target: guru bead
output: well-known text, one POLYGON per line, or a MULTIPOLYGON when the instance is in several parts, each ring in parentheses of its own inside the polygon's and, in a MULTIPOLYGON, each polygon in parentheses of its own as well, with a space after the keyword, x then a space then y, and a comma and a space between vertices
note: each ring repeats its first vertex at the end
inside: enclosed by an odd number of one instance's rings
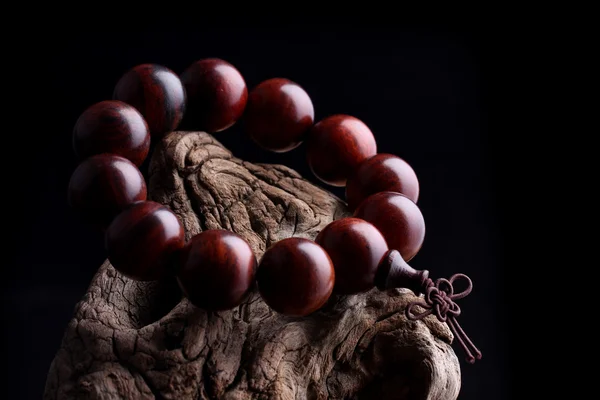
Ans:
POLYGON ((73 130, 73 145, 75 152, 80 159, 84 159, 90 156, 103 153, 112 153, 126 158, 139 167, 148 155, 150 144, 150 133, 146 122, 138 110, 132 106, 118 100, 109 100, 97 103, 87 108, 78 119, 73 130))
POLYGON ((419 251, 423 243, 425 235, 425 224, 423 216, 420 210, 415 203, 405 196, 395 192, 380 192, 369 197, 361 203, 354 213, 354 217, 363 219, 373 224, 382 234, 386 240, 389 248, 394 249, 399 251, 405 261, 411 260, 419 251))
POLYGON ((83 219, 101 229, 105 229, 120 212, 135 202, 146 200, 147 190, 143 175, 133 163, 125 158, 111 154, 101 154, 87 158, 76 168, 71 177, 68 188, 68 202, 83 219))
POLYGON ((375 278, 375 286, 382 291, 391 288, 403 288, 411 290, 417 296, 421 295, 427 288, 426 282, 429 277, 429 270, 417 270, 408 265, 397 250, 389 250, 384 256, 379 265, 375 278))
POLYGON ((208 230, 194 236, 187 244, 183 250, 181 259, 183 263, 177 274, 177 279, 180 287, 191 303, 198 307, 211 311, 219 311, 231 309, 239 305, 253 285, 257 263, 254 253, 248 243, 236 233, 225 230, 208 230))
POLYGON ((379 192, 388 191, 401 193, 416 203, 419 195, 419 183, 416 175, 412 167, 404 160, 394 155, 388 154, 378 154, 363 161, 353 173, 351 174, 346 183, 346 199, 351 210, 355 209, 362 201, 371 195, 379 192))
POLYGON ((313 123, 314 119, 314 110, 312 102, 305 90, 297 84, 287 79, 281 78, 274 78, 265 81, 256 86, 250 93, 244 119, 245 128, 247 133, 257 144, 266 149, 276 152, 287 152, 297 147, 301 144, 313 123))
POLYGON ((168 208, 158 203, 150 201, 135 203, 117 216, 107 229, 105 236, 105 245, 109 260, 115 269, 131 279, 143 281, 157 280, 174 273, 174 265, 179 256, 179 252, 185 244, 184 229, 177 216, 168 208))
POLYGON ((388 250, 386 242, 381 233, 369 222, 356 218, 342 218, 329 223, 316 237, 315 242, 325 249, 332 261, 335 271, 335 281, 334 292, 341 294, 353 294, 363 292, 373 288, 376 273, 380 262, 388 250))
POLYGON ((331 260, 323 248, 314 242, 303 238, 292 237, 277 242, 267 249, 260 262, 257 273, 257 282, 259 291, 266 304, 279 313, 291 316, 306 316, 321 308, 328 300, 334 287, 335 273, 331 260))
POLYGON ((362 161, 377 154, 377 147, 374 137, 370 129, 361 121, 354 117, 346 115, 333 115, 322 120, 313 126, 309 134, 307 145, 307 161, 313 173, 322 181, 333 186, 344 186, 349 175, 362 161))
POLYGON ((187 97, 187 106, 184 124, 190 129, 206 131, 212 133, 224 130, 230 127, 242 116, 248 97, 247 87, 244 79, 238 70, 231 64, 223 60, 215 58, 210 58, 196 61, 181 74, 181 80, 185 88, 187 97))
POLYGON ((184 88, 178 76, 172 71, 166 67, 154 64, 143 64, 135 67, 124 74, 117 83, 113 95, 113 99, 122 101, 131 105, 140 111, 147 123, 152 136, 159 138, 176 129, 184 116, 186 96, 184 88))

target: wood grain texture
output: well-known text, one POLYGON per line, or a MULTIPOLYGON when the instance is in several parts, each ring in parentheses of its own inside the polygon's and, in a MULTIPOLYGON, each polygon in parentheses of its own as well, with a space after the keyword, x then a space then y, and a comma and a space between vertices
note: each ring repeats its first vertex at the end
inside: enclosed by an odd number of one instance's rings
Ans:
MULTIPOLYGON (((415 297, 405 290, 371 291, 357 295, 332 298, 323 309, 306 318, 284 317, 270 310, 254 290, 245 303, 233 311, 208 313, 193 306, 182 297, 176 281, 136 282, 123 277, 107 262, 100 267, 87 292, 77 306, 49 372, 44 398, 48 400, 69 399, 341 399, 456 399, 460 388, 460 370, 458 360, 449 344, 452 339, 449 329, 433 317, 417 322, 408 322, 403 311, 415 297)), ((251 164, 236 158, 209 134, 174 132, 167 136, 153 154, 149 185, 151 198, 172 208, 184 223, 187 239, 204 229, 223 228, 235 231, 249 242, 259 259, 269 244, 287 237, 314 238, 330 221, 349 215, 344 203, 326 191, 312 185, 292 170, 283 166, 251 164)))

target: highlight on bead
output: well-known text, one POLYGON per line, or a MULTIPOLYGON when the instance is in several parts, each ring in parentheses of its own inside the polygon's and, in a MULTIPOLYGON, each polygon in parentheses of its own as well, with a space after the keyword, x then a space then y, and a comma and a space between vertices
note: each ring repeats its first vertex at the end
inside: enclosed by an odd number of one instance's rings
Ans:
POLYGON ((325 250, 313 241, 303 238, 291 237, 276 242, 266 250, 259 264, 256 278, 259 291, 263 299, 273 310, 286 315, 299 317, 308 315, 320 309, 327 301, 332 294, 335 278, 335 271, 331 259, 325 250))
POLYGON ((249 244, 239 235, 230 231, 221 229, 205 230, 191 238, 182 252, 182 264, 177 271, 177 280, 181 289, 192 304, 205 310, 216 311, 227 310, 236 307, 242 303, 254 283, 257 264, 256 258, 249 244))
POLYGON ((373 224, 384 236, 390 249, 394 249, 399 251, 404 259, 408 261, 415 257, 423 245, 426 231, 424 218, 418 206, 407 197, 397 192, 381 192, 372 195, 363 201, 353 213, 354 217, 365 220, 373 224))
POLYGON ((94 104, 89 107, 80 115, 73 129, 73 147, 76 154, 80 159, 85 159, 93 155, 105 153, 110 153, 121 156, 140 166, 147 157, 150 147, 150 136, 149 129, 145 120, 138 110, 132 106, 118 100, 106 100, 94 104))
POLYGON ((132 162, 125 158, 114 154, 100 154, 89 157, 79 164, 72 174, 68 186, 68 201, 70 205, 85 222, 104 230, 119 213, 134 203, 145 200, 147 196, 147 187, 143 176, 137 167, 132 162))
POLYGON ((352 211, 364 200, 371 195, 377 193, 386 191, 397 192, 407 197, 416 204, 419 196, 419 182, 416 174, 412 167, 404 160, 394 155, 390 154, 380 153, 361 162, 354 172, 350 175, 346 183, 346 199, 349 207, 352 211))
POLYGON ((178 76, 171 70, 161 65, 153 64, 141 64, 127 71, 119 80, 114 88, 113 99, 122 101, 133 106, 142 114, 146 121, 153 137, 160 138, 178 127, 184 115, 186 106, 186 95, 185 90, 178 76))
POLYGON ((284 78, 273 78, 262 82, 252 89, 250 93, 244 117, 244 123, 247 134, 262 148, 276 152, 285 152, 295 149, 305 140, 308 132, 314 121, 314 109, 312 101, 306 91, 296 83, 284 78))
POLYGON ((108 255, 108 259, 115 268, 124 275, 134 280, 147 281, 157 280, 174 275, 180 252, 185 243, 184 230, 179 219, 167 206, 151 201, 137 202, 119 214, 110 225, 105 234, 105 245, 108 255))
POLYGON ((332 221, 317 235, 315 242, 325 249, 332 261, 335 271, 335 281, 334 292, 341 294, 354 294, 366 291, 373 288, 376 273, 380 262, 388 250, 387 244, 383 236, 374 225, 362 219, 348 217, 332 221))
POLYGON ((311 170, 317 178, 330 185, 341 187, 345 185, 348 177, 357 166, 366 159, 373 156, 377 153, 377 146, 373 134, 366 124, 357 118, 349 115, 338 114, 327 117, 320 121, 312 127, 309 133, 307 143, 307 160, 311 170))
POLYGON ((190 65, 181 75, 181 81, 185 87, 187 98, 187 106, 183 124, 187 129, 205 131, 211 133, 219 132, 232 126, 240 119, 245 109, 248 97, 248 92, 245 80, 237 68, 225 60, 214 58, 205 58, 197 61, 190 65))

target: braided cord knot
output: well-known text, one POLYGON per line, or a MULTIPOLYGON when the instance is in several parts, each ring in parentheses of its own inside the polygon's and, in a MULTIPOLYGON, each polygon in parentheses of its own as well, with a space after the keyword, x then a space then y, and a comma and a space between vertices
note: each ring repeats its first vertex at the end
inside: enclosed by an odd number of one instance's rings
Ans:
POLYGON ((471 279, 467 276, 463 274, 456 274, 447 279, 441 278, 434 281, 428 277, 424 284, 424 298, 415 301, 409 304, 406 310, 406 314, 408 319, 413 321, 420 320, 434 313, 439 321, 447 323, 449 327, 467 355, 466 361, 473 364, 475 360, 481 359, 482 355, 478 348, 473 344, 456 319, 461 313, 461 309, 455 301, 465 297, 471 293, 473 287, 471 279), (454 282, 461 279, 467 282, 467 288, 461 292, 455 293, 454 282), (413 309, 417 306, 422 307, 425 311, 418 313, 413 309))

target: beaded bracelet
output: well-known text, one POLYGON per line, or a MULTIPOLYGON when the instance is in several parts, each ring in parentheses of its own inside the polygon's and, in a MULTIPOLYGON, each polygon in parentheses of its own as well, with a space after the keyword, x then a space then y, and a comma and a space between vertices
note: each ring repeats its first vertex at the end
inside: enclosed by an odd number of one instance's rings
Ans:
POLYGON ((69 203, 87 221, 105 231, 105 245, 109 260, 115 269, 131 279, 147 281, 174 275, 183 293, 195 306, 211 311, 229 310, 241 304, 255 282, 265 303, 276 312, 297 317, 307 316, 323 307, 332 294, 351 295, 373 289, 405 288, 424 298, 412 302, 406 309, 407 319, 418 320, 434 313, 440 321, 446 322, 465 351, 469 363, 481 358, 481 352, 473 345, 456 320, 462 311, 454 301, 468 295, 472 288, 472 281, 463 274, 433 281, 426 270, 415 270, 407 264, 420 250, 425 234, 425 222, 418 207, 419 183, 412 167, 401 158, 388 154, 378 154, 374 135, 362 121, 349 115, 332 115, 314 124, 314 109, 310 97, 298 84, 283 78, 269 79, 259 84, 249 94, 243 77, 235 67, 223 60, 211 58, 195 62, 179 77, 166 67, 152 64, 138 65, 124 74, 115 87, 113 99, 97 103, 86 109, 76 122, 73 133, 73 148, 82 161, 72 174, 68 191, 69 203), (333 186, 346 186, 346 200, 354 215, 330 222, 313 240, 291 237, 272 244, 258 262, 249 244, 237 233, 219 229, 202 231, 185 243, 184 228, 177 216, 166 206, 147 200, 147 188, 139 167, 148 155, 151 137, 158 140, 179 126, 184 117, 194 129, 214 133, 227 129, 242 119, 246 132, 261 147, 276 152, 287 152, 307 141, 307 158, 311 171, 323 182, 333 186), (460 279, 466 281, 467 289, 455 294, 453 283, 460 279), (414 310, 417 305, 425 310, 419 313, 414 310))

